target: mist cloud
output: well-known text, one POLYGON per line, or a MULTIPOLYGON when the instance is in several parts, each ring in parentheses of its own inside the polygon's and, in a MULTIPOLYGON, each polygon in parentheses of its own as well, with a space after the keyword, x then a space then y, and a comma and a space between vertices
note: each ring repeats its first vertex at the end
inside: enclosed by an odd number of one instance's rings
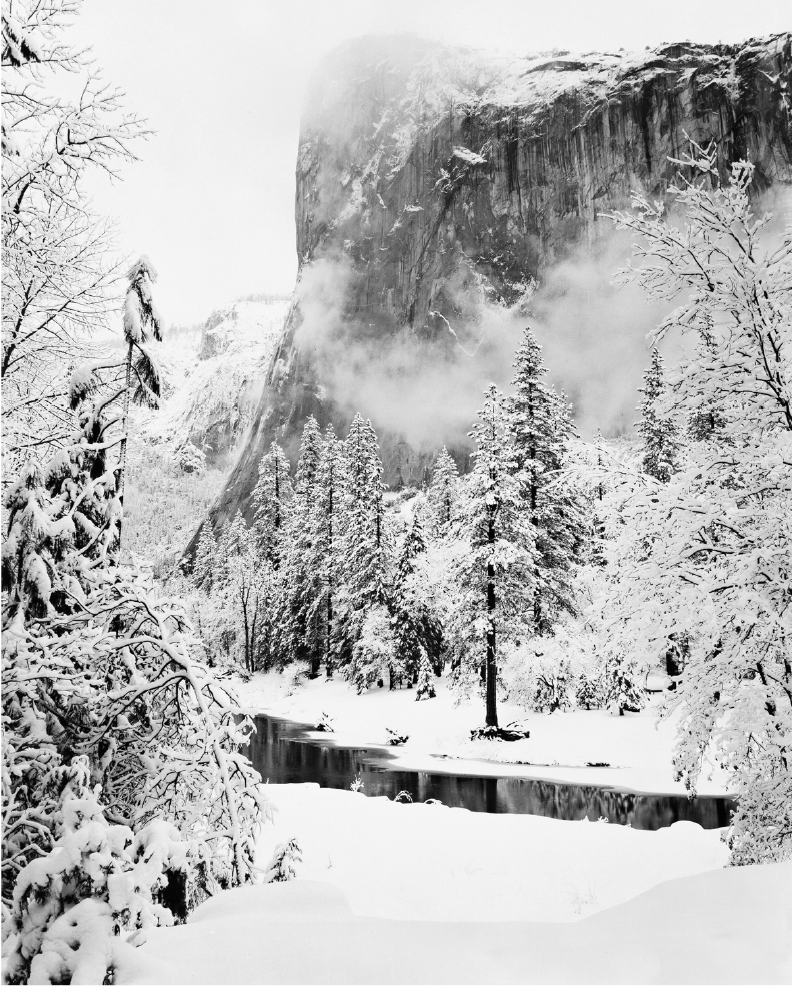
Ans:
MULTIPOLYGON (((333 400, 344 413, 362 412, 379 429, 400 435, 415 451, 436 450, 444 443, 452 447, 463 445, 490 381, 509 393, 515 352, 525 328, 530 327, 542 345, 550 382, 564 389, 574 406, 574 417, 581 435, 592 439, 598 427, 608 437, 633 430, 642 377, 651 357, 645 336, 671 310, 666 302, 647 303, 643 292, 632 283, 620 289, 612 284, 613 274, 631 257, 634 235, 617 231, 608 220, 600 226, 597 237, 542 273, 538 288, 519 305, 510 309, 490 302, 483 292, 456 276, 447 285, 445 300, 455 308, 448 317, 428 320, 437 331, 434 337, 400 326, 390 317, 353 312, 352 297, 358 277, 348 256, 330 254, 305 266, 297 293, 301 321, 293 339, 297 350, 314 358, 319 398, 333 400)), ((769 230, 778 230, 784 195, 768 200, 778 217, 769 230)), ((661 348, 671 364, 684 350, 667 343, 661 348)))

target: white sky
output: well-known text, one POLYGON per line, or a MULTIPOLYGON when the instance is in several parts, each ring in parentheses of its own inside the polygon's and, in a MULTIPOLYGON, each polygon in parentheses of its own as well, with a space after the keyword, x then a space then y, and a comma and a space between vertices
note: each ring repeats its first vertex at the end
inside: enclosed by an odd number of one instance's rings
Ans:
POLYGON ((631 49, 674 41, 729 42, 790 29, 791 0, 406 0, 86 0, 74 37, 92 47, 109 80, 127 92, 127 107, 147 118, 156 135, 140 146, 141 161, 123 169, 123 182, 97 188, 97 208, 119 220, 122 252, 148 254, 160 272, 157 303, 169 324, 202 321, 215 308, 244 293, 291 291, 295 279, 294 172, 300 115, 306 84, 319 57, 342 41, 365 34, 413 32, 451 43, 524 52, 560 47, 577 51, 631 49))

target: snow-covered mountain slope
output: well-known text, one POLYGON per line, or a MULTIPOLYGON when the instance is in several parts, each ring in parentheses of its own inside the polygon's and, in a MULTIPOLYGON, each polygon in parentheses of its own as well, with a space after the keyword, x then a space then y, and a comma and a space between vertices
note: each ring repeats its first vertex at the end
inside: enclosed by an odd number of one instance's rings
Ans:
POLYGON ((170 444, 178 455, 186 445, 192 445, 203 453, 206 463, 221 468, 232 460, 252 419, 289 304, 286 300, 270 303, 238 301, 213 312, 200 331, 181 333, 165 340, 160 354, 166 394, 162 409, 146 418, 142 429, 149 440, 170 444))
POLYGON ((271 356, 274 351, 289 303, 281 300, 268 304, 256 301, 236 301, 214 312, 202 327, 172 328, 156 350, 162 378, 162 402, 159 411, 133 410, 125 504, 124 549, 154 564, 158 572, 169 570, 207 514, 222 487, 251 422, 271 356))

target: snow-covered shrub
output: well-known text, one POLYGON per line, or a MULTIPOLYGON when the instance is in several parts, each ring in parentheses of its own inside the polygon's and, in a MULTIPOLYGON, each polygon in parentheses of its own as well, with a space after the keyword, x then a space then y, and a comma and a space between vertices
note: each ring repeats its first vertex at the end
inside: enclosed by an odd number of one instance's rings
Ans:
POLYGON ((506 690, 507 699, 529 710, 549 713, 571 707, 574 675, 573 668, 584 664, 588 659, 583 635, 574 627, 562 628, 558 627, 553 634, 523 639, 509 645, 502 651, 502 681, 506 690))
POLYGON ((415 700, 420 700, 431 699, 436 697, 434 682, 434 674, 429 661, 425 653, 422 653, 415 700))
POLYGON ((578 708, 587 710, 596 709, 606 709, 606 698, 605 685, 602 677, 594 675, 582 670, 576 680, 575 689, 575 701, 578 708))
POLYGON ((74 757, 70 766, 52 776, 63 778, 57 816, 56 846, 44 855, 30 860, 17 876, 4 929, 4 982, 11 983, 54 984, 101 984, 112 981, 114 970, 126 952, 126 941, 134 937, 143 927, 173 924, 173 913, 156 901, 167 885, 167 873, 186 874, 188 842, 181 840, 177 829, 160 818, 152 819, 134 832, 129 826, 108 822, 107 811, 97 800, 100 784, 91 789, 89 761, 84 757, 74 757))
MULTIPOLYGON (((117 561, 122 510, 115 475, 105 470, 112 422, 102 415, 102 400, 78 402, 79 440, 58 452, 45 468, 30 463, 7 494, 7 536, 3 546, 3 747, 3 899, 14 902, 19 877, 36 879, 63 844, 62 782, 77 755, 85 757, 91 795, 101 811, 90 814, 92 837, 102 831, 98 814, 113 824, 109 849, 123 857, 129 830, 133 856, 148 824, 160 819, 176 829, 185 848, 185 898, 192 904, 223 888, 252 881, 255 842, 263 819, 271 813, 257 774, 240 751, 252 729, 230 687, 201 662, 203 649, 180 602, 160 596, 147 570, 117 561)), ((12 919, 8 941, 27 926, 26 907, 37 916, 30 899, 12 919)), ((86 907, 70 911, 75 923, 97 917, 86 907)), ((14 968, 23 979, 30 957, 14 968)), ((105 858, 97 847, 91 860, 105 858)), ((57 919, 46 916, 47 929, 57 919)))
POLYGON ((389 613, 385 606, 376 606, 366 615, 361 635, 354 645, 351 664, 344 670, 344 675, 356 688, 358 693, 364 692, 379 681, 390 683, 400 681, 404 670, 392 629, 389 613))
POLYGON ((622 715, 626 712, 637 713, 645 706, 645 699, 643 689, 638 681, 639 673, 632 663, 625 661, 620 657, 611 655, 606 660, 601 682, 605 707, 622 715))
POLYGON ((291 838, 284 844, 276 844, 272 860, 265 874, 265 881, 269 883, 290 881, 290 879, 296 877, 296 872, 293 866, 292 862, 302 863, 302 852, 295 838, 291 838))
POLYGON ((250 879, 258 824, 269 808, 259 789, 259 777, 239 751, 252 729, 252 722, 242 714, 231 685, 218 677, 197 658, 202 649, 179 602, 161 599, 147 575, 127 566, 98 571, 94 586, 86 585, 81 608, 24 626, 20 610, 5 630, 3 652, 3 711, 6 747, 12 773, 3 795, 8 804, 6 823, 7 866, 14 874, 28 860, 30 816, 48 802, 49 775, 74 752, 84 752, 90 757, 92 784, 100 784, 100 798, 117 820, 136 825, 162 813, 179 826, 184 837, 195 842, 191 857, 199 889, 208 892, 250 879))
POLYGON ((539 674, 531 698, 531 709, 541 712, 552 713, 556 710, 565 710, 571 707, 570 692, 572 677, 566 668, 562 664, 557 671, 539 674))

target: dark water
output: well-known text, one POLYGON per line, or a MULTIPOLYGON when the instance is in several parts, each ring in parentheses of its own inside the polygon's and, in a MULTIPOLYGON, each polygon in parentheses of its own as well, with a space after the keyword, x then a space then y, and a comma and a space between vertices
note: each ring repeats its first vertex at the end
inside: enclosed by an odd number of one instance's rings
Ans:
POLYGON ((407 791, 415 802, 436 799, 446 805, 478 812, 532 814, 567 820, 606 818, 609 822, 646 830, 655 830, 681 820, 696 822, 708 830, 728 826, 735 806, 734 800, 718 797, 699 797, 691 801, 687 797, 626 793, 611 788, 552 782, 534 779, 431 773, 393 768, 391 755, 379 749, 341 747, 327 741, 307 738, 309 726, 261 714, 254 718, 257 730, 245 752, 263 778, 277 784, 311 782, 327 788, 348 789, 358 775, 363 783, 362 793, 368 796, 387 796, 392 799, 401 791, 407 791))

